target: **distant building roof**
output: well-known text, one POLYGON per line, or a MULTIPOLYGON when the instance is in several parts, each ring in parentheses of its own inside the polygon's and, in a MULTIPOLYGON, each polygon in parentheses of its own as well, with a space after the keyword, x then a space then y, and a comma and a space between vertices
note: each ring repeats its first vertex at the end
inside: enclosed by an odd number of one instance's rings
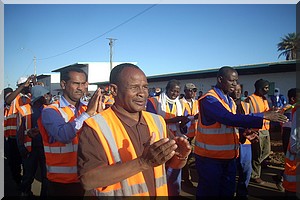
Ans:
MULTIPOLYGON (((272 62, 268 63, 252 64, 247 65, 231 66, 232 67, 237 70, 238 74, 240 75, 263 74, 274 73, 291 72, 296 71, 296 60, 291 60, 289 61, 272 62)), ((168 81, 171 79, 183 80, 188 79, 196 79, 207 78, 216 77, 218 72, 219 68, 215 68, 211 69, 199 70, 183 72, 175 73, 170 73, 166 74, 156 75, 147 76, 147 79, 149 83, 153 82, 168 81)), ((99 82, 92 83, 90 84, 102 85, 106 85, 110 82, 106 81, 104 82, 99 82)))
MULTIPOLYGON (((289 61, 285 61, 268 63, 254 64, 249 65, 231 66, 232 67, 237 70, 238 74, 241 75, 262 74, 287 72, 296 71, 296 60, 293 60, 289 61)), ((215 68, 213 69, 209 69, 192 71, 176 73, 164 74, 151 76, 147 76, 147 77, 148 82, 169 81, 167 80, 174 79, 180 80, 187 79, 192 79, 207 78, 216 77, 218 72, 219 68, 215 68)))
POLYGON ((48 75, 43 74, 39 75, 35 78, 39 79, 37 80, 41 79, 51 76, 50 74, 48 75))
POLYGON ((83 67, 87 67, 88 65, 88 63, 85 64, 81 63, 74 63, 76 64, 72 64, 58 69, 51 71, 54 72, 60 72, 68 68, 74 67, 78 67, 82 68, 83 67))

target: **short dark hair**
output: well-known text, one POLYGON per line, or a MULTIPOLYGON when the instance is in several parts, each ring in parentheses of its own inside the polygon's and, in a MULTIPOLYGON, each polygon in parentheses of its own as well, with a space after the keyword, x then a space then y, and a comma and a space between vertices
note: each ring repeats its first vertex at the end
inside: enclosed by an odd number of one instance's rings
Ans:
POLYGON ((262 79, 260 79, 256 81, 254 85, 256 90, 262 89, 267 85, 269 85, 269 81, 262 79))
POLYGON ((110 81, 109 79, 110 84, 115 84, 117 85, 120 81, 120 77, 121 79, 120 75, 122 71, 126 68, 135 68, 141 70, 139 67, 133 64, 129 63, 123 63, 121 64, 120 64, 116 66, 111 70, 110 75, 110 81))
POLYGON ((178 85, 179 87, 180 85, 180 81, 176 80, 177 79, 173 79, 171 80, 167 83, 166 90, 167 91, 171 88, 178 85))
POLYGON ((60 78, 61 82, 63 80, 67 82, 69 79, 70 81, 70 72, 74 72, 83 73, 85 75, 86 79, 87 82, 88 80, 88 76, 86 72, 80 68, 78 67, 70 67, 63 69, 61 72, 60 78))
POLYGON ((289 89, 287 94, 288 96, 289 101, 292 97, 296 98, 297 89, 295 88, 290 88, 292 89, 289 89))
POLYGON ((13 92, 13 89, 9 87, 5 88, 4 89, 4 97, 9 93, 13 92))
POLYGON ((229 66, 224 66, 222 67, 218 70, 217 77, 223 76, 221 77, 227 77, 229 72, 236 72, 237 74, 237 71, 233 68, 229 66))

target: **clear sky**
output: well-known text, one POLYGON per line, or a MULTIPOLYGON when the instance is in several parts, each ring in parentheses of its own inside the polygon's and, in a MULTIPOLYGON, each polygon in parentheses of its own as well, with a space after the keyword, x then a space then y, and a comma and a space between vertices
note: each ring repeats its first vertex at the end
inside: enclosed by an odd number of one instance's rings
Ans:
POLYGON ((258 4, 254 5, 214 4, 209 5, 203 4, 139 4, 117 4, 113 5, 101 4, 90 5, 80 4, 67 4, 45 5, 29 4, 25 5, 11 4, 4 4, 4 87, 9 86, 15 88, 16 81, 21 76, 33 74, 34 70, 33 55, 37 58, 36 69, 38 75, 48 73, 55 69, 79 62, 109 62, 109 38, 115 38, 113 50, 113 62, 137 62, 147 75, 154 75, 205 69, 216 68, 226 65, 235 66, 239 65, 283 61, 285 57, 278 58, 277 44, 284 35, 296 31, 296 5, 292 4, 258 4))

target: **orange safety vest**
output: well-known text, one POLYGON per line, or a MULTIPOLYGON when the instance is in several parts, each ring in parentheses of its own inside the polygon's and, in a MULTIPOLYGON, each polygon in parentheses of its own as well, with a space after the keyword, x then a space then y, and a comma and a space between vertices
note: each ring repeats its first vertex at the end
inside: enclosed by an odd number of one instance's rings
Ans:
MULTIPOLYGON (((41 121, 42 115, 38 120, 38 125, 43 140, 45 156, 46 158, 47 176, 48 180, 55 182, 64 183, 70 183, 79 182, 77 171, 77 158, 78 140, 78 136, 79 130, 71 143, 65 144, 57 141, 53 143, 49 143, 49 136, 41 121)), ((73 111, 67 106, 62 108, 59 107, 59 101, 56 102, 48 106, 47 109, 53 109, 59 113, 64 119, 66 123, 74 120, 75 118, 73 111)), ((82 113, 88 108, 84 104, 79 110, 78 114, 80 115, 82 113)))
MULTIPOLYGON (((202 122, 201 112, 199 112, 198 124, 194 151, 196 154, 204 157, 222 159, 229 159, 238 157, 239 141, 239 137, 237 128, 230 126, 225 125, 218 122, 211 125, 205 126, 202 122)), ((233 104, 231 109, 229 106, 224 100, 220 98, 216 92, 212 89, 205 94, 199 99, 199 104, 201 104, 201 100, 207 96, 212 96, 218 100, 229 112, 236 114, 236 106, 233 100, 231 99, 233 104)))
MULTIPOLYGON (((182 105, 183 109, 183 113, 185 113, 185 111, 187 111, 189 116, 194 116, 199 112, 198 101, 199 100, 192 100, 192 110, 189 103, 186 99, 182 98, 184 99, 180 99, 180 101, 182 105)), ((195 135, 197 128, 197 126, 198 120, 192 120, 191 123, 190 127, 188 129, 186 136, 193 138, 195 135)))
POLYGON ((16 136, 17 124, 18 120, 17 118, 20 106, 30 103, 31 99, 28 97, 26 97, 26 101, 27 102, 23 103, 22 97, 19 93, 13 101, 12 101, 10 106, 4 110, 4 136, 7 137, 15 138, 16 136))
POLYGON ((4 138, 7 139, 8 139, 9 135, 9 132, 11 132, 7 130, 9 130, 7 123, 8 121, 7 119, 10 108, 9 106, 5 106, 4 109, 4 118, 3 122, 4 132, 4 138))
POLYGON ((25 117, 25 124, 24 141, 23 139, 24 145, 29 152, 31 152, 31 143, 32 139, 27 135, 27 132, 32 128, 31 125, 31 119, 32 111, 31 106, 30 104, 26 104, 22 106, 21 106, 19 111, 19 115, 20 113, 21 117, 25 117))
MULTIPOLYGON (((96 131, 103 146, 108 160, 108 165, 113 165, 117 163, 123 163, 137 158, 136 152, 130 138, 121 122, 110 107, 108 109, 86 120, 85 123, 96 131), (123 141, 127 141, 129 144, 126 152, 120 150, 123 146, 123 141)), ((149 196, 148 190, 142 171, 132 176, 119 182, 109 186, 95 189, 93 191, 96 196, 149 196)), ((156 136, 155 141, 162 139, 167 137, 165 122, 161 116, 143 111, 142 114, 148 125, 150 133, 155 132, 156 136)), ((154 168, 155 182, 157 196, 168 196, 165 165, 161 165, 154 168)))
MULTIPOLYGON (((299 185, 299 173, 297 176, 297 171, 300 165, 300 162, 298 157, 297 159, 297 154, 292 152, 291 153, 290 144, 289 142, 285 158, 285 168, 283 178, 283 186, 285 189, 286 190, 292 192, 296 192, 297 185, 299 185)), ((297 108, 296 106, 292 111, 292 114, 293 116, 297 108)))
MULTIPOLYGON (((249 96, 250 110, 251 113, 261 113, 269 110, 269 108, 268 101, 259 96, 255 94, 253 94, 249 96)), ((264 118, 263 123, 263 125, 261 129, 258 130, 269 130, 270 126, 270 124, 269 120, 265 120, 264 118)))
POLYGON ((104 105, 105 103, 105 108, 107 108, 113 105, 114 103, 114 96, 113 98, 112 94, 108 94, 110 95, 103 95, 105 96, 104 105))
MULTIPOLYGON (((177 116, 177 109, 175 105, 175 103, 172 107, 172 109, 171 111, 169 105, 166 105, 166 110, 164 115, 160 115, 165 119, 169 119, 173 118, 177 116)), ((155 110, 158 111, 158 106, 160 106, 159 100, 160 96, 154 96, 156 97, 151 97, 147 99, 152 103, 152 106, 153 104, 155 110)), ((176 135, 176 131, 175 131, 170 127, 175 125, 173 124, 167 124, 167 127, 171 133, 172 132, 175 136, 176 135)), ((182 104, 178 105, 181 106, 181 105, 182 104)), ((181 115, 183 114, 182 112, 181 115)))
MULTIPOLYGON (((241 104, 244 111, 245 115, 248 115, 250 112, 250 104, 246 102, 242 101, 241 100, 241 104)), ((247 138, 244 144, 251 144, 251 143, 247 138)))

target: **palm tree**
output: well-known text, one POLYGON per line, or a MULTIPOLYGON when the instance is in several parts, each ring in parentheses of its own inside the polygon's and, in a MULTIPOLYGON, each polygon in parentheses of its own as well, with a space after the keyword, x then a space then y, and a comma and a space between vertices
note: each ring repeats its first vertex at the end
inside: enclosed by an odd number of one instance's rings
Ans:
POLYGON ((283 51, 279 54, 278 58, 281 56, 286 56, 286 60, 291 60, 296 59, 297 51, 300 44, 300 34, 298 33, 288 33, 288 34, 283 37, 285 38, 281 38, 281 42, 277 44, 278 50, 279 51, 283 51))

